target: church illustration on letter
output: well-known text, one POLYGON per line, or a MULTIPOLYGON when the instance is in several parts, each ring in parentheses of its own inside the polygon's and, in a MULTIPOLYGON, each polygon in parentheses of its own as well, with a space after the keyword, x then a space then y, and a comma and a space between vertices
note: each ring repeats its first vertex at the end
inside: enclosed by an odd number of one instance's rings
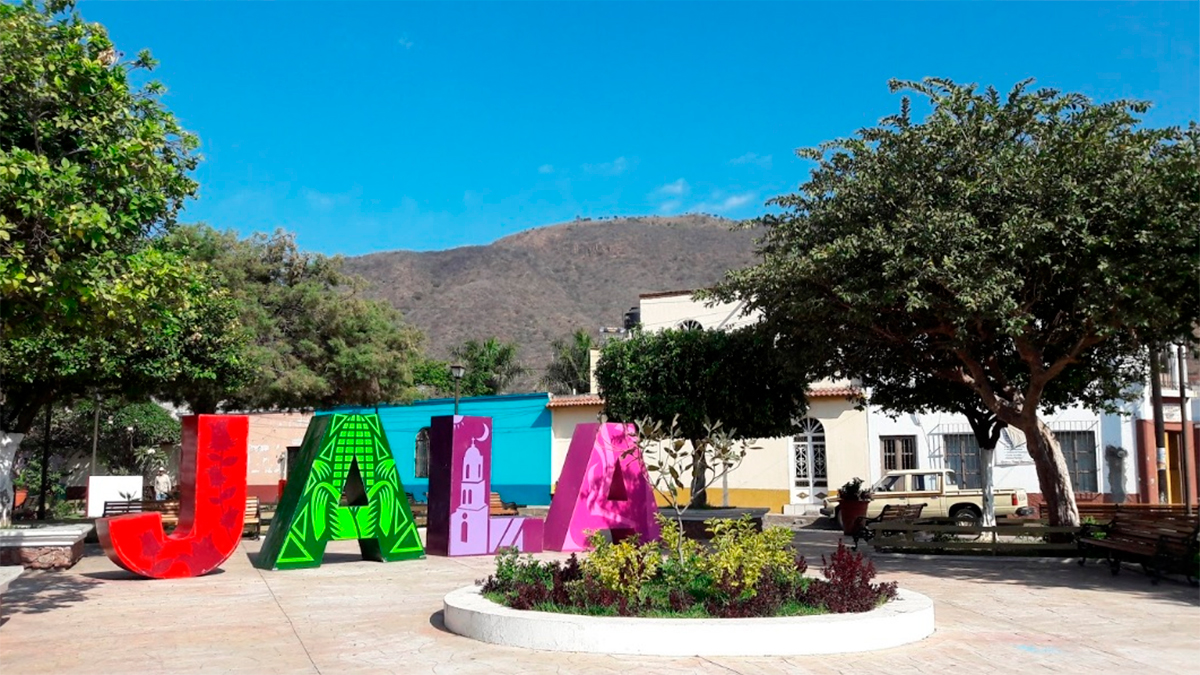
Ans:
POLYGON ((492 431, 492 419, 485 417, 463 416, 440 416, 431 418, 428 503, 427 554, 450 556, 487 555, 504 546, 515 546, 524 552, 542 551, 543 520, 518 516, 490 517, 490 490, 492 431))

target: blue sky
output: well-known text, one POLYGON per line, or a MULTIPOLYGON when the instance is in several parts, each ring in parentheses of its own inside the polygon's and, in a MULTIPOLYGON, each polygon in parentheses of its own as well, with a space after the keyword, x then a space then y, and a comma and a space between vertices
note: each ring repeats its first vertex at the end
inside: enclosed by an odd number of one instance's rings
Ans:
POLYGON ((1200 3, 771 3, 199 3, 81 3, 84 18, 106 24, 119 49, 130 55, 148 47, 162 63, 155 75, 169 87, 166 103, 202 140, 201 191, 184 218, 246 233, 283 227, 296 232, 303 248, 350 255, 392 249, 429 250, 489 242, 522 229, 585 217, 706 212, 742 219, 762 212, 766 198, 796 188, 808 171, 793 149, 852 133, 897 110, 899 96, 888 93, 887 79, 939 76, 1006 89, 1023 78, 1036 77, 1039 85, 1079 91, 1099 100, 1129 97, 1154 101, 1150 125, 1181 125, 1200 118, 1200 3))

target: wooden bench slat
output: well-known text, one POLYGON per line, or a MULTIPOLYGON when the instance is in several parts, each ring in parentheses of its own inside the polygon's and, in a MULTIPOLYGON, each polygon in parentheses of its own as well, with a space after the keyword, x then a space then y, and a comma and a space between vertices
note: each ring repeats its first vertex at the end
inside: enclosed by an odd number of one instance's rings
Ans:
POLYGON ((260 499, 256 496, 248 496, 245 507, 243 529, 242 535, 245 536, 248 531, 252 531, 252 539, 259 539, 261 532, 261 508, 260 499))
POLYGON ((1164 572, 1182 571, 1191 582, 1198 575, 1192 561, 1200 545, 1200 520, 1183 515, 1170 513, 1149 514, 1144 512, 1134 513, 1117 511, 1109 523, 1101 527, 1084 526, 1079 535, 1077 545, 1081 553, 1080 566, 1085 564, 1091 550, 1096 549, 1105 551, 1112 573, 1117 574, 1123 561, 1142 562, 1156 584, 1164 572))
POLYGON ((516 515, 519 513, 514 504, 504 502, 501 497, 500 493, 496 492, 490 492, 490 498, 489 509, 490 515, 516 515))
MULTIPOLYGON (((133 501, 105 502, 102 517, 113 517, 123 515, 143 513, 159 513, 165 526, 178 526, 181 508, 179 500, 153 501, 135 500, 133 501)), ((259 497, 251 496, 247 498, 244 514, 243 535, 250 530, 256 540, 260 536, 261 528, 261 507, 259 497)))
POLYGON ((855 527, 852 535, 854 542, 853 549, 857 550, 859 540, 865 540, 869 541, 875 537, 875 531, 884 532, 892 531, 885 527, 877 527, 881 523, 906 523, 919 519, 926 503, 905 505, 893 504, 886 504, 878 516, 871 518, 859 517, 859 524, 855 527))

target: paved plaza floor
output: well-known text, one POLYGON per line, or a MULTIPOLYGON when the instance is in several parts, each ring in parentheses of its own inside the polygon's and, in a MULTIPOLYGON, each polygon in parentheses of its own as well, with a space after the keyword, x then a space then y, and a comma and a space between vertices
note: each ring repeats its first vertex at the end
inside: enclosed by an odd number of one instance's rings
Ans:
MULTIPOLYGON (((436 558, 387 564, 361 561, 354 542, 331 543, 322 568, 265 573, 250 566, 260 542, 245 541, 220 572, 202 578, 166 581, 140 580, 117 568, 93 545, 79 565, 66 572, 26 572, 0 601, 0 673, 7 675, 98 673, 119 675, 163 673, 464 673, 494 674, 559 673, 721 673, 725 674, 824 673, 1012 673, 1036 671, 1088 673, 1190 673, 1200 671, 1200 592, 1174 577, 1155 586, 1134 567, 1114 579, 1100 563, 1081 570, 1073 561, 967 559, 873 555, 882 580, 894 580, 934 599, 937 630, 933 636, 913 645, 871 653, 797 658, 663 658, 538 652, 479 643, 444 631, 440 615, 443 594, 486 576, 492 568, 491 558, 436 558)), ((814 569, 837 542, 835 532, 807 529, 797 533, 797 544, 814 569)))

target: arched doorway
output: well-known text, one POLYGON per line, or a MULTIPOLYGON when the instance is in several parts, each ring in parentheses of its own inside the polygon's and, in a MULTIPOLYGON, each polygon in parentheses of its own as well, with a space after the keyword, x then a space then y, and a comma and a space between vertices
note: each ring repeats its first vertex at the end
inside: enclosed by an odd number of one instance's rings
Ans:
POLYGON ((424 427, 419 430, 416 436, 414 452, 414 478, 429 478, 430 427, 424 427))
POLYGON ((791 504, 820 504, 828 492, 825 432, 823 426, 817 419, 805 418, 800 424, 800 431, 792 438, 790 460, 792 481, 791 490, 791 504))

